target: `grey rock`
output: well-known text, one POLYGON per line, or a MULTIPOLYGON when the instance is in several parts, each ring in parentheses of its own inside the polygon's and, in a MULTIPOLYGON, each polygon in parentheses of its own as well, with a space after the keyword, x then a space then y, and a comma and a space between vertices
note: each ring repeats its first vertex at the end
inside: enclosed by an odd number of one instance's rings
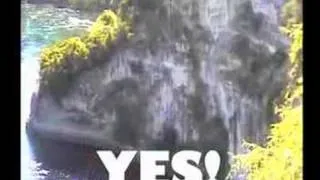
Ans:
POLYGON ((138 149, 155 149, 171 147, 175 149, 189 148, 205 151, 212 149, 218 150, 223 159, 223 164, 219 174, 219 179, 224 179, 228 166, 228 151, 235 153, 242 153, 241 139, 249 139, 259 143, 264 136, 269 123, 274 119, 270 106, 272 101, 279 93, 285 82, 284 76, 286 67, 285 60, 286 41, 280 34, 276 24, 268 20, 268 16, 277 15, 256 12, 250 1, 180 0, 175 1, 163 0, 161 5, 155 4, 146 4, 138 10, 156 14, 160 8, 167 17, 174 16, 178 19, 173 23, 166 18, 158 19, 161 26, 156 27, 155 19, 141 18, 138 27, 144 27, 135 33, 141 40, 132 42, 128 47, 116 49, 105 63, 82 73, 74 80, 67 94, 60 98, 61 104, 56 104, 47 92, 39 92, 43 95, 39 102, 39 113, 36 118, 47 124, 55 119, 61 119, 55 126, 58 132, 58 127, 68 123, 75 141, 82 142, 81 138, 89 136, 87 144, 106 144, 119 147, 138 149), (80 126, 91 133, 79 129, 80 122, 71 122, 70 118, 82 114, 90 124, 80 126), (155 37, 163 37, 161 41, 150 41, 151 34, 155 37), (148 43, 136 44, 143 41, 154 44, 152 51, 149 47, 148 43), (67 113, 71 109, 75 109, 79 113, 73 114, 67 113), (154 28, 160 29, 154 35, 154 28))

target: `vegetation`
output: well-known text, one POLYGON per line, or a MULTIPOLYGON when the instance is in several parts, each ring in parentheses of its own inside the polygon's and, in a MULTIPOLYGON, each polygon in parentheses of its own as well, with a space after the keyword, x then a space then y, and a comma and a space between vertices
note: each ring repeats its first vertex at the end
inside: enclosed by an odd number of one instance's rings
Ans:
POLYGON ((49 47, 44 49, 41 54, 41 70, 49 72, 50 71, 59 71, 63 67, 69 59, 81 59, 86 58, 89 53, 89 50, 86 44, 78 37, 73 37, 56 43, 49 47))
POLYGON ((281 17, 283 25, 296 24, 300 22, 302 22, 302 0, 288 0, 288 2, 283 6, 282 11, 281 17))
POLYGON ((230 174, 242 172, 247 175, 247 179, 252 180, 267 180, 271 179, 278 180, 297 180, 302 179, 302 103, 303 84, 302 71, 302 32, 303 34, 301 18, 297 17, 300 13, 294 14, 285 14, 288 10, 289 7, 296 9, 298 9, 299 4, 295 4, 296 0, 290 0, 284 7, 284 15, 287 19, 285 20, 287 23, 285 28, 281 29, 291 40, 291 45, 289 51, 290 65, 290 70, 288 71, 289 81, 287 86, 280 98, 281 100, 276 106, 276 111, 280 118, 280 122, 271 126, 271 131, 267 143, 264 147, 254 144, 246 143, 245 141, 244 146, 250 151, 244 155, 237 155, 234 159, 233 169, 230 174))
POLYGON ((65 93, 67 89, 67 84, 70 84, 70 81, 74 75, 78 73, 88 64, 94 64, 93 60, 96 60, 97 54, 106 53, 110 45, 115 43, 120 34, 123 33, 129 35, 130 27, 129 19, 123 19, 124 15, 120 12, 116 13, 110 10, 105 10, 100 15, 90 29, 88 33, 81 37, 73 37, 65 40, 59 41, 46 48, 41 52, 40 63, 41 83, 42 87, 47 87, 56 95, 60 95, 65 93), (62 82, 69 82, 69 83, 64 83, 62 82))
POLYGON ((121 18, 116 14, 111 11, 107 10, 97 18, 96 23, 93 24, 86 39, 85 40, 87 44, 88 42, 89 47, 93 47, 98 45, 101 46, 106 46, 110 43, 114 42, 117 37, 123 26, 121 18))

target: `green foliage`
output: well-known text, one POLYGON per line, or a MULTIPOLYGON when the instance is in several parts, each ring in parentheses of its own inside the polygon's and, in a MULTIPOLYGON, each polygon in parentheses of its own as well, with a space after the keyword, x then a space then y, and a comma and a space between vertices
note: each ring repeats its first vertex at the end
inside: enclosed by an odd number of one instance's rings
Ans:
POLYGON ((302 107, 296 107, 294 108, 285 108, 281 110, 281 115, 282 121, 279 123, 272 126, 268 144, 265 148, 254 144, 245 143, 244 146, 251 149, 250 153, 243 155, 238 155, 235 160, 235 164, 233 165, 235 169, 244 169, 248 174, 247 180, 267 180, 271 179, 278 180, 295 180, 302 179, 302 107))
POLYGON ((88 49, 86 44, 78 37, 74 37, 67 39, 56 43, 49 47, 43 49, 43 50, 40 57, 41 58, 40 65, 41 70, 46 71, 59 71, 59 70, 70 58, 75 59, 81 59, 86 58, 89 53, 89 49, 88 49))
POLYGON ((44 48, 40 56, 40 65, 42 85, 48 86, 50 90, 54 91, 57 95, 65 92, 67 80, 69 75, 77 71, 77 67, 78 68, 74 62, 77 61, 83 61, 88 58, 89 50, 86 44, 78 37, 73 37, 68 39, 58 42, 50 46, 51 47, 44 48))
MULTIPOLYGON (((247 179, 252 180, 267 180, 271 179, 278 180, 298 180, 303 179, 302 172, 302 143, 302 131, 303 127, 302 122, 302 98, 303 88, 302 65, 303 58, 302 55, 302 46, 303 34, 302 23, 295 23, 293 22, 299 22, 293 15, 292 18, 282 30, 291 40, 290 50, 289 48, 290 67, 288 72, 289 80, 288 84, 275 109, 280 118, 280 122, 272 125, 267 144, 263 147, 258 145, 244 142, 244 147, 250 151, 246 154, 234 157, 233 167, 231 172, 231 176, 235 173, 243 172, 247 174, 247 179)), ((284 8, 292 7, 293 1, 290 0, 284 8)))
POLYGON ((288 35, 291 39, 291 44, 289 52, 290 64, 290 68, 288 73, 289 79, 288 85, 286 91, 284 91, 282 96, 280 100, 281 104, 279 104, 280 107, 293 106, 295 105, 296 100, 301 98, 302 96, 302 80, 303 82, 302 73, 302 50, 303 32, 302 25, 301 23, 299 24, 293 24, 289 26, 286 28, 282 28, 282 31, 288 35))
POLYGON ((117 38, 118 34, 121 30, 122 26, 122 21, 120 17, 112 11, 110 10, 105 10, 97 19, 95 23, 92 26, 89 32, 87 42, 90 43, 90 46, 95 46, 97 45, 102 46, 100 45, 105 46, 112 42, 117 38))
POLYGON ((90 31, 82 37, 73 37, 65 40, 59 41, 46 48, 43 49, 40 56, 40 62, 41 84, 42 86, 47 87, 54 93, 64 93, 67 88, 66 84, 70 84, 71 78, 78 73, 88 64, 95 64, 92 61, 96 60, 97 54, 102 54, 108 51, 108 46, 115 42, 121 33, 129 34, 130 27, 127 27, 131 24, 122 19, 122 15, 109 10, 105 10, 100 15, 90 29, 90 31))
POLYGON ((302 21, 302 0, 287 0, 287 2, 282 9, 281 19, 282 19, 284 25, 295 24, 296 24, 302 21))

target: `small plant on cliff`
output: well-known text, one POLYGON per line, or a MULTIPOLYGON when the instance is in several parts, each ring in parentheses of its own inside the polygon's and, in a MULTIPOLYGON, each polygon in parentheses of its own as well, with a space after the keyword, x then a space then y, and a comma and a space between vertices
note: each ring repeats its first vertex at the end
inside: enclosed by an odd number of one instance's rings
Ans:
POLYGON ((271 179, 278 180, 298 180, 302 179, 302 104, 303 82, 301 65, 303 60, 302 55, 302 23, 292 24, 292 20, 287 26, 288 27, 281 29, 292 39, 289 53, 290 63, 291 65, 288 73, 289 77, 289 82, 281 97, 280 96, 281 101, 276 108, 276 111, 280 117, 280 122, 271 126, 271 132, 265 147, 262 147, 254 144, 244 143, 244 146, 249 149, 249 153, 242 155, 237 155, 234 159, 233 169, 231 173, 235 172, 244 171, 247 175, 247 179, 252 180, 267 180, 271 179))
POLYGON ((41 86, 47 87, 58 95, 65 93, 64 89, 65 89, 68 82, 68 76, 78 70, 78 64, 80 64, 75 61, 82 61, 86 60, 89 54, 89 50, 86 44, 78 37, 73 37, 68 39, 60 41, 54 44, 49 47, 43 49, 40 58, 41 86))
POLYGON ((121 18, 111 10, 106 10, 98 17, 96 21, 92 26, 87 37, 86 41, 91 47, 96 46, 106 46, 110 43, 111 43, 117 38, 118 34, 121 30, 122 27, 123 29, 121 18))
POLYGON ((282 12, 281 17, 283 25, 296 24, 302 21, 302 0, 288 0, 284 5, 282 9, 282 12))
POLYGON ((123 15, 109 10, 105 10, 100 15, 90 29, 90 31, 82 37, 73 37, 65 40, 59 41, 46 48, 43 49, 40 56, 40 61, 41 83, 42 87, 48 87, 55 94, 63 94, 67 88, 68 83, 69 84, 72 77, 83 69, 86 64, 94 64, 93 60, 95 59, 97 53, 102 54, 106 52, 108 46, 116 41, 118 36, 122 33, 128 34, 130 29, 127 25, 131 24, 122 19, 123 15), (98 49, 101 52, 93 51, 94 47, 103 47, 98 49))
POLYGON ((86 58, 89 53, 89 49, 88 49, 86 44, 78 37, 73 37, 68 39, 67 39, 56 43, 49 47, 43 49, 43 50, 40 57, 41 58, 40 65, 42 71, 44 71, 54 73, 54 71, 63 71, 63 67, 69 59, 82 59, 86 58))

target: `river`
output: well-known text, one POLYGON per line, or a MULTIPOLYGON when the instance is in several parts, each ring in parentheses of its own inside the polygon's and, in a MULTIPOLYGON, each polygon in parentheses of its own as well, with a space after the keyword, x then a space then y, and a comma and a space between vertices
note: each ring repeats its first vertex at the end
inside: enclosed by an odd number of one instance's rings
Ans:
POLYGON ((21 9, 22 14, 21 21, 22 25, 21 34, 21 121, 21 180, 36 180, 40 179, 49 180, 95 180, 106 179, 107 173, 94 150, 89 148, 62 142, 57 142, 33 136, 26 132, 25 126, 29 116, 30 108, 30 102, 32 93, 37 91, 38 85, 39 69, 39 65, 38 61, 41 49, 46 46, 55 41, 75 35, 85 31, 91 22, 88 17, 83 15, 78 12, 68 9, 60 9, 52 7, 48 5, 38 5, 22 4, 21 9))

